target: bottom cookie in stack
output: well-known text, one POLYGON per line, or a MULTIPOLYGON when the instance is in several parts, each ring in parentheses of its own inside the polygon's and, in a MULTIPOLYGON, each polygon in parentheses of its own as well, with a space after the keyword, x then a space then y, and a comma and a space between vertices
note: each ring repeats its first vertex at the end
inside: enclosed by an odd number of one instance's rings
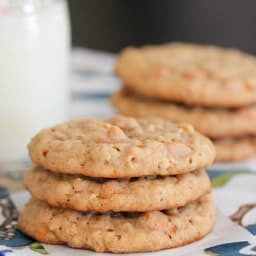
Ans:
POLYGON ((20 215, 18 225, 21 231, 42 242, 53 244, 65 244, 71 247, 90 249, 100 252, 112 252, 116 253, 153 251, 181 246, 203 238, 212 230, 215 222, 215 210, 211 195, 211 188, 208 176, 203 169, 212 163, 215 153, 212 143, 205 137, 196 132, 190 125, 173 123, 167 120, 159 119, 139 119, 120 116, 104 121, 95 119, 74 121, 44 130, 34 137, 29 146, 30 154, 34 162, 43 167, 36 166, 29 170, 25 178, 25 185, 32 194, 32 198, 20 215))
POLYGON ((45 203, 32 199, 26 206, 19 219, 19 226, 22 231, 40 241, 45 243, 56 244, 68 244, 70 247, 91 249, 100 252, 112 252, 116 253, 153 251, 181 246, 200 239, 212 230, 215 220, 215 211, 212 200, 211 195, 207 194, 196 201, 189 203, 182 207, 170 210, 145 212, 141 213, 137 212, 104 213, 92 212, 80 212, 68 209, 58 208, 50 206, 45 203))
POLYGON ((138 96, 128 90, 122 89, 121 91, 117 92, 110 98, 113 105, 120 113, 138 117, 160 117, 169 119, 178 122, 186 122, 190 123, 199 131, 212 139, 216 147, 216 153, 215 162, 228 161, 237 161, 247 159, 256 155, 256 107, 254 106, 245 107, 237 109, 214 108, 198 107, 191 107, 166 101, 153 100, 138 96))

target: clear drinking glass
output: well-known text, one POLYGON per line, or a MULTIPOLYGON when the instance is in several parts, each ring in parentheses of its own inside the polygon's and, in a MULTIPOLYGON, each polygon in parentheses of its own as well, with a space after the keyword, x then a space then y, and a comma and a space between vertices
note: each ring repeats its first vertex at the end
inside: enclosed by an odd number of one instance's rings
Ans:
POLYGON ((69 18, 66 1, 62 0, 0 0, 0 163, 2 163, 27 159, 27 145, 34 134, 43 128, 66 120, 68 113, 69 90, 68 92, 69 72, 70 34, 69 18))

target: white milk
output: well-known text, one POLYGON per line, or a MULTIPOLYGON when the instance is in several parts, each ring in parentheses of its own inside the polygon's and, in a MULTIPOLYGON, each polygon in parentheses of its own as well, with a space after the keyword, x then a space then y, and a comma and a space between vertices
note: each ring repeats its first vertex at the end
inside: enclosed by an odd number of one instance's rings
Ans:
MULTIPOLYGON (((36 10, 31 9, 29 5, 24 7, 26 12, 22 12, 17 8, 5 10, 4 8, 0 9, 0 162, 19 161, 27 158, 27 146, 32 136, 41 129, 63 121, 67 119, 68 103, 68 88, 69 66, 70 39, 69 22, 66 5, 65 1, 45 1, 33 1, 39 3, 36 10)), ((0 0, 0 4, 8 1, 0 0)), ((30 2, 32 1, 18 1, 22 2, 30 2)))

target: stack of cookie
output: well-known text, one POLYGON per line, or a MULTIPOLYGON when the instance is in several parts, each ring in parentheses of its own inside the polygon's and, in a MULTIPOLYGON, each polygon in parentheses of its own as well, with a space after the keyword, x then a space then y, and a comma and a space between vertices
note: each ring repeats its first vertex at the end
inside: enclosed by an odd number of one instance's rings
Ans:
POLYGON ((156 116, 170 119, 174 121, 191 123, 198 131, 213 139, 216 149, 216 161, 232 161, 245 159, 256 155, 256 58, 234 49, 224 49, 212 46, 205 46, 177 43, 171 43, 160 46, 151 46, 139 48, 128 48, 122 51, 117 61, 116 68, 116 73, 122 80, 124 84, 123 89, 112 96, 112 103, 121 113, 138 117, 156 116))
POLYGON ((119 116, 105 121, 92 119, 73 121, 51 128, 43 130, 33 138, 29 146, 30 155, 36 166, 29 170, 25 179, 25 185, 32 194, 32 198, 20 215, 18 225, 23 232, 42 242, 54 244, 66 244, 75 248, 86 248, 101 252, 107 251, 114 252, 137 252, 152 251, 181 246, 202 238, 212 230, 215 220, 215 209, 212 201, 210 183, 208 177, 203 168, 211 164, 214 158, 214 147, 210 140, 196 132, 189 124, 177 124, 161 119, 137 119, 119 116))

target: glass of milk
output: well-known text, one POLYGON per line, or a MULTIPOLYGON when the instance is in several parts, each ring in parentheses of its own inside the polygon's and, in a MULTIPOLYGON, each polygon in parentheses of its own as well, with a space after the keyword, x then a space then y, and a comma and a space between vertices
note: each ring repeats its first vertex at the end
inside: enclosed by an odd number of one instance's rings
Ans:
POLYGON ((69 19, 66 0, 0 0, 0 163, 6 163, 28 159, 27 146, 32 136, 43 128, 47 127, 66 120, 68 112, 69 90, 68 92, 69 72, 70 34, 69 19))

